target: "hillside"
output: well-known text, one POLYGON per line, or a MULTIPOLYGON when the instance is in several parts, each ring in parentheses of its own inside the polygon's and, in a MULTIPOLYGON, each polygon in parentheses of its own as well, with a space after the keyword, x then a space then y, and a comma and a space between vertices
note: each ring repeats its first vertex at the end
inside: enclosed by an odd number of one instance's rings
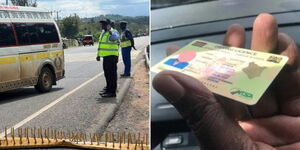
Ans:
POLYGON ((82 23, 80 26, 79 35, 92 34, 96 37, 98 36, 100 28, 100 26, 98 22, 103 19, 107 18, 115 21, 116 27, 116 29, 120 31, 119 24, 120 21, 127 21, 129 30, 135 35, 144 33, 148 34, 149 30, 149 16, 140 16, 134 17, 124 16, 112 14, 107 14, 109 15, 101 15, 96 17, 90 18, 81 18, 82 23), (96 35, 94 34, 97 33, 96 35))
POLYGON ((149 16, 139 16, 133 17, 127 16, 123 16, 115 14, 109 14, 105 15, 101 15, 96 17, 90 18, 82 18, 81 20, 84 22, 97 22, 105 18, 111 19, 115 21, 126 21, 130 23, 135 23, 147 25, 149 24, 149 16))
POLYGON ((77 38, 81 38, 85 35, 92 35, 94 36, 94 40, 96 41, 100 35, 101 31, 101 27, 100 26, 99 21, 105 18, 107 18, 115 21, 115 28, 120 32, 122 31, 119 27, 120 20, 121 21, 127 21, 129 30, 131 31, 134 36, 148 34, 149 32, 149 16, 141 16, 133 17, 110 14, 108 15, 101 15, 96 17, 90 18, 80 18, 77 16, 72 16, 66 17, 58 22, 59 27, 63 37, 65 37, 73 39, 77 38))

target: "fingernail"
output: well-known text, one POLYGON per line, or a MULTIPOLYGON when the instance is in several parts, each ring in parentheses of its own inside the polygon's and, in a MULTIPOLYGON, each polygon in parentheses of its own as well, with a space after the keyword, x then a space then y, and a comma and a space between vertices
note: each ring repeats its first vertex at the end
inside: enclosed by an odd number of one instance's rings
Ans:
POLYGON ((180 83, 175 80, 177 79, 171 76, 172 75, 164 74, 159 74, 154 78, 153 83, 154 88, 172 104, 178 102, 185 94, 185 90, 181 85, 180 83))

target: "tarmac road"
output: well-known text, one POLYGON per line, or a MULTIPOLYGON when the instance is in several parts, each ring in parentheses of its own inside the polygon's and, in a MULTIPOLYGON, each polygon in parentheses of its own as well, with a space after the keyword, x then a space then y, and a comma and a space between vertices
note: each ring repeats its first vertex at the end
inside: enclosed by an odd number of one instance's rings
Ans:
MULTIPOLYGON (((23 127, 41 127, 46 128, 50 127, 54 129, 67 131, 68 130, 96 132, 96 131, 100 130, 96 128, 98 123, 101 122, 101 115, 107 111, 107 106, 115 102, 111 99, 104 99, 98 94, 105 85, 102 67, 102 63, 95 61, 97 46, 91 46, 66 49, 65 52, 65 61, 66 77, 59 81, 57 85, 53 87, 52 91, 48 93, 42 94, 35 91, 34 87, 28 87, 2 93, 0 93, 0 137, 3 132, 5 127, 19 126, 23 127), (43 108, 45 109, 43 111, 37 112, 43 108)), ((148 45, 149 36, 145 37, 140 37, 135 39, 136 46, 138 50, 144 50, 144 46, 148 45)), ((123 73, 123 62, 119 60, 118 69, 118 74, 123 73)), ((118 79, 119 88, 125 79, 118 79)), ((139 51, 132 50, 133 57, 135 57, 139 51)))

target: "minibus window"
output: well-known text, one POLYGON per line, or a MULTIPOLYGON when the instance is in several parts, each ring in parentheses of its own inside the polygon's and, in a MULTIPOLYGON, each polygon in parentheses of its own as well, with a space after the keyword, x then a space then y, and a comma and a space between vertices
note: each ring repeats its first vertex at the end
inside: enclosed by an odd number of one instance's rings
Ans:
POLYGON ((40 41, 41 39, 41 43, 57 43, 59 42, 59 38, 58 33, 54 24, 36 24, 37 28, 36 29, 38 30, 40 41))
POLYGON ((30 34, 28 30, 27 29, 27 25, 23 23, 21 25, 21 23, 19 24, 14 24, 15 26, 16 31, 19 43, 19 44, 23 45, 27 45, 31 44, 30 41, 30 34))
POLYGON ((32 44, 36 44, 41 43, 43 42, 40 42, 38 30, 36 28, 37 25, 35 24, 27 24, 26 23, 29 34, 30 38, 30 43, 32 44))
POLYGON ((18 40, 19 38, 19 43, 22 45, 36 44, 53 43, 59 43, 59 38, 58 33, 54 24, 52 23, 39 23, 35 24, 31 23, 14 23, 16 29, 18 40))
POLYGON ((16 45, 16 41, 14 36, 13 31, 11 24, 0 24, 0 47, 11 46, 16 45))

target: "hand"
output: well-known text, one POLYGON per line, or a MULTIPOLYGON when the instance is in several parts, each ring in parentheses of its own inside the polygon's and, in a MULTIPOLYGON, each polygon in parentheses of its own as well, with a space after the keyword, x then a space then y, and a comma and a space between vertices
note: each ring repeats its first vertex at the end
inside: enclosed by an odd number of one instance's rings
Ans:
POLYGON ((100 56, 97 56, 96 59, 97 61, 101 61, 100 56))
MULTIPOLYGON (((204 149, 211 150, 285 150, 291 150, 300 149, 300 77, 299 58, 295 42, 287 35, 283 33, 278 33, 278 29, 276 21, 270 14, 261 14, 254 20, 251 49, 259 51, 272 52, 290 57, 288 63, 257 104, 253 106, 247 106, 224 97, 214 94, 196 79, 177 72, 169 71, 164 71, 160 73, 154 78, 153 83, 154 88, 172 104, 173 104, 187 122, 204 149)), ((243 27, 239 25, 231 25, 227 32, 223 44, 238 47, 244 47, 245 41, 245 31, 243 27)), ((168 48, 169 54, 179 49, 179 47, 173 46, 168 48)))

